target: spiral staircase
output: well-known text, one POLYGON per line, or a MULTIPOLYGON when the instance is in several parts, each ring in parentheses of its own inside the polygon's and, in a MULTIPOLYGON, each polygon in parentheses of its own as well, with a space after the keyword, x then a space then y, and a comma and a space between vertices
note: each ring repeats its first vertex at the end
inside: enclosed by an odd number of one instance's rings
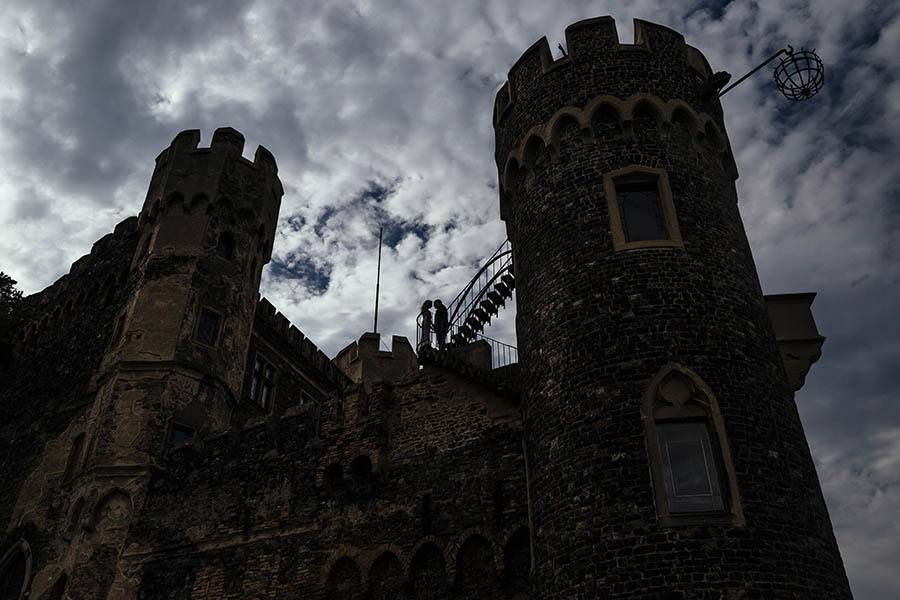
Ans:
MULTIPOLYGON (((518 352, 516 347, 484 335, 485 329, 491 325, 492 321, 512 298, 515 288, 515 278, 513 264, 513 256, 510 243, 507 239, 493 254, 484 261, 480 269, 447 307, 449 324, 446 343, 438 351, 451 351, 477 341, 483 341, 491 346, 492 365, 494 369, 518 362, 518 352)), ((433 329, 428 334, 427 345, 420 321, 417 330, 417 348, 431 344, 433 329)))

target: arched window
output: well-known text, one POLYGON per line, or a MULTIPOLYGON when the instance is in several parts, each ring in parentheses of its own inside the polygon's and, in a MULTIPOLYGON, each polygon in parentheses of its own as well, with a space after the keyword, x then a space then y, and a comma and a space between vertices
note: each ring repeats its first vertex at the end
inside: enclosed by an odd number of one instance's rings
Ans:
POLYGON ((413 600, 423 600, 444 599, 449 597, 449 591, 447 586, 446 562, 440 549, 432 543, 425 543, 415 554, 410 564, 410 584, 411 596, 413 600))
POLYGON ((467 600, 476 600, 484 598, 496 598, 502 595, 495 565, 493 548, 488 540, 479 535, 473 535, 464 542, 459 551, 457 562, 457 597, 467 600))
POLYGON ((530 574, 531 566, 530 543, 530 535, 527 527, 521 527, 507 540, 504 550, 504 586, 508 597, 528 596, 530 590, 530 574))
POLYGON ((397 557, 391 551, 385 551, 374 561, 369 571, 368 581, 369 593, 372 600, 395 600, 403 598, 403 582, 401 565, 397 557))
POLYGON ((668 365, 651 381, 643 402, 642 411, 657 510, 661 525, 669 526, 709 521, 743 524, 735 476, 723 420, 714 396, 711 391, 695 373, 679 365, 668 365))
POLYGON ((31 553, 29 545, 23 539, 11 547, 0 559, 0 600, 19 600, 25 597, 31 573, 31 553))
POLYGON ((355 561, 345 556, 335 563, 329 573, 326 583, 326 597, 330 600, 357 600, 362 598, 362 589, 361 576, 355 561))

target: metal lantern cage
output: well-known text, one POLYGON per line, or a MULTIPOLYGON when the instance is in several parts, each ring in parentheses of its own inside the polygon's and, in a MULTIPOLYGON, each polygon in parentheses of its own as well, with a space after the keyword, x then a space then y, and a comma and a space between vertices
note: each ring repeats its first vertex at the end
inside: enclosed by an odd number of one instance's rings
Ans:
POLYGON ((808 99, 817 93, 822 87, 824 83, 824 65, 818 55, 813 51, 801 49, 800 51, 787 53, 774 70, 774 77, 777 88, 787 98, 795 101, 808 99))
MULTIPOLYGON (((787 98, 794 101, 802 101, 810 98, 818 93, 824 84, 824 64, 814 50, 803 49, 796 51, 789 45, 777 52, 729 86, 718 93, 719 98, 777 58, 783 57, 773 71, 776 88, 787 98)), ((723 82, 727 82, 730 76, 723 72, 723 82)))

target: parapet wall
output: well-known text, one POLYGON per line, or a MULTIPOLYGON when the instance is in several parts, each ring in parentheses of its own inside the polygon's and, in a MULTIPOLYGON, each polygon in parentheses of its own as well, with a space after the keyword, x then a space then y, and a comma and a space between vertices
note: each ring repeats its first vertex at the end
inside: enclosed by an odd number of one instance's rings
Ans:
POLYGON ((356 383, 369 384, 376 382, 395 382, 419 368, 416 357, 407 338, 402 336, 392 336, 391 351, 380 350, 380 334, 369 332, 363 334, 358 341, 353 342, 339 352, 335 359, 337 366, 351 379, 356 383))
POLYGON ((257 304, 256 315, 256 327, 257 331, 260 324, 267 326, 270 332, 275 334, 273 339, 267 334, 266 339, 271 342, 275 342, 302 358, 305 363, 314 369, 322 380, 342 390, 352 384, 344 374, 328 357, 325 353, 321 350, 296 327, 265 298, 261 298, 257 304))
POLYGON ((554 59, 546 36, 534 43, 510 69, 508 79, 496 96, 494 111, 494 123, 497 134, 496 158, 499 168, 531 128, 548 122, 555 112, 563 106, 584 107, 596 96, 606 95, 624 100, 636 94, 653 94, 663 101, 682 100, 697 113, 710 114, 721 127, 721 108, 715 94, 708 95, 704 84, 712 72, 708 62, 699 50, 687 44, 681 34, 666 27, 640 20, 634 20, 634 44, 621 44, 613 17, 606 16, 576 22, 565 29, 567 55, 554 59))

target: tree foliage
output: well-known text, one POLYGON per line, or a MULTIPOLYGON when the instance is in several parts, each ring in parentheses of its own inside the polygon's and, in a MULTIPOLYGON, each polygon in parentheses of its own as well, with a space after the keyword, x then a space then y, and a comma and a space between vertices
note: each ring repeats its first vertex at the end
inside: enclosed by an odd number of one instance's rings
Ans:
POLYGON ((22 297, 22 292, 15 287, 17 282, 4 272, 0 271, 0 369, 5 369, 9 367, 12 361, 12 350, 21 315, 22 297))

